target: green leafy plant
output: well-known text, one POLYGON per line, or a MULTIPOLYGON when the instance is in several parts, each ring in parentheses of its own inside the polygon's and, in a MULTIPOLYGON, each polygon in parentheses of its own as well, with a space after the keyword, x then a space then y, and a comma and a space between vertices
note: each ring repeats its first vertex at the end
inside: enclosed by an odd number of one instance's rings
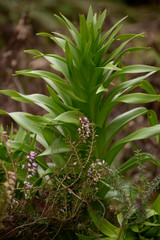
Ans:
MULTIPOLYGON (((84 15, 80 15, 79 31, 64 15, 56 16, 61 23, 69 30, 72 38, 60 33, 41 33, 37 35, 48 37, 56 43, 65 52, 65 58, 55 54, 44 54, 36 50, 28 50, 25 52, 35 55, 35 57, 44 57, 52 66, 56 70, 61 73, 62 77, 51 72, 38 70, 23 70, 15 72, 18 75, 23 75, 31 77, 42 78, 47 84, 47 88, 49 92, 49 97, 39 93, 27 95, 11 90, 0 90, 0 93, 7 95, 17 101, 28 103, 33 103, 43 108, 47 113, 42 116, 34 115, 23 112, 17 112, 7 113, 1 109, 0 114, 7 114, 13 118, 17 123, 30 132, 21 134, 19 138, 10 143, 11 148, 19 146, 21 151, 22 141, 21 137, 25 135, 23 139, 23 147, 29 159, 33 157, 31 152, 37 150, 35 143, 40 143, 35 162, 39 164, 38 170, 38 174, 35 178, 36 184, 32 186, 30 195, 38 197, 38 206, 29 209, 33 215, 36 215, 37 219, 34 223, 38 221, 42 221, 42 233, 45 228, 43 220, 47 219, 46 228, 50 229, 50 223, 59 220, 60 224, 56 230, 52 227, 52 231, 59 232, 62 227, 63 223, 78 216, 83 216, 82 203, 90 206, 92 201, 98 202, 101 199, 105 200, 106 193, 108 193, 111 182, 99 181, 100 176, 96 175, 89 182, 90 172, 96 161, 108 169, 120 151, 128 142, 145 139, 154 136, 159 142, 160 126, 155 112, 144 107, 136 107, 119 115, 110 121, 111 113, 119 103, 129 104, 143 104, 160 100, 160 95, 156 93, 152 85, 145 79, 160 70, 156 67, 143 65, 134 65, 124 66, 123 57, 128 53, 147 49, 143 47, 138 48, 134 47, 126 48, 127 44, 132 40, 136 38, 143 37, 143 34, 118 34, 122 26, 122 22, 125 18, 120 20, 112 27, 107 32, 103 33, 103 27, 106 17, 106 10, 98 15, 93 13, 91 6, 86 19, 84 15), (126 126, 129 123, 142 115, 146 115, 150 126, 145 128, 140 129, 115 142, 114 141, 116 137, 126 126), (132 93, 131 91, 137 88, 146 92, 144 93, 138 92, 132 93), (34 187, 41 190, 35 190, 35 196, 34 193, 34 187), (93 191, 97 182, 96 191, 93 191), (116 44, 114 50, 110 49, 116 44), (61 201, 63 195, 65 202, 61 201), (45 210, 41 211, 42 206, 45 210), (76 200, 76 204, 72 203, 76 200)), ((134 156, 117 169, 120 174, 134 167, 139 166, 139 160, 134 156)), ((159 160, 153 156, 146 153, 141 153, 142 164, 146 161, 151 161, 159 166, 159 160)), ((119 198, 126 199, 121 190, 119 198)), ((26 201, 30 197, 29 193, 25 192, 26 201)), ((31 183, 25 182, 26 186, 22 186, 23 190, 31 183)), ((113 187, 118 189, 118 186, 112 182, 113 187)), ((22 169, 24 162, 21 162, 20 167, 22 169)), ((23 178, 23 184, 26 176, 26 171, 23 178)), ((32 169, 27 169, 27 174, 32 169)), ((34 225, 32 220, 29 224, 34 225)), ((25 212, 25 217, 28 219, 25 212)))
MULTIPOLYGON (((143 34, 123 34, 117 35, 123 25, 121 23, 125 18, 116 23, 112 28, 102 35, 103 26, 106 16, 106 10, 102 13, 93 15, 91 6, 86 20, 84 15, 80 15, 80 21, 79 32, 76 28, 68 19, 61 14, 61 17, 57 16, 58 20, 62 22, 72 35, 73 40, 63 34, 57 33, 52 34, 44 33, 40 33, 39 35, 48 37, 59 45, 65 53, 65 58, 54 54, 44 54, 36 50, 28 50, 25 52, 33 54, 37 57, 43 57, 50 62, 52 67, 63 74, 64 78, 50 72, 37 70, 25 70, 17 71, 17 74, 21 74, 33 77, 40 77, 46 81, 50 97, 39 94, 26 95, 10 90, 0 90, 1 93, 12 97, 14 100, 29 103, 34 103, 45 109, 48 113, 42 116, 36 116, 21 112, 8 113, 15 121, 26 129, 36 134, 38 140, 46 149, 43 155, 48 154, 52 155, 58 138, 59 154, 63 153, 64 148, 61 149, 61 143, 64 147, 64 137, 74 138, 77 132, 77 128, 80 124, 78 117, 82 115, 86 116, 90 121, 95 124, 98 136, 94 153, 95 158, 103 159, 110 165, 118 153, 124 146, 127 142, 144 139, 152 136, 156 136, 157 142, 160 128, 155 112, 142 107, 134 108, 121 114, 110 122, 109 118, 115 106, 120 103, 133 104, 141 104, 159 100, 160 96, 156 94, 153 88, 146 78, 159 70, 159 68, 145 65, 134 65, 124 66, 121 59, 128 53, 146 49, 141 47, 125 48, 130 41, 136 38, 143 37, 143 34), (146 114, 151 127, 138 130, 124 138, 111 145, 116 136, 128 123, 136 118, 146 114), (143 89, 147 93, 128 93, 137 87, 143 89), (110 49, 114 42, 121 44, 112 51, 110 49), (136 74, 141 74, 140 76, 131 78, 136 74), (128 73, 130 78, 126 80, 128 73), (120 80, 118 84, 113 82, 120 80), (115 87, 111 87, 114 83, 115 87)), ((7 114, 1 110, 0 114, 7 114)))

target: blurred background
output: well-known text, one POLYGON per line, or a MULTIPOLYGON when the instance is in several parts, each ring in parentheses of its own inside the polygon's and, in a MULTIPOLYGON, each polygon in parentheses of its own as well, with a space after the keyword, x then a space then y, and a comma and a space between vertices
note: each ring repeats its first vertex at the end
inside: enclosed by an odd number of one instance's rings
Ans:
MULTIPOLYGON (((43 93, 48 94, 44 82, 40 79, 34 79, 21 76, 13 76, 16 70, 29 69, 51 70, 49 64, 42 58, 33 59, 31 55, 24 53, 24 49, 36 49, 44 53, 49 53, 62 54, 59 48, 51 41, 47 38, 36 36, 37 32, 61 32, 68 34, 66 30, 56 19, 54 15, 60 12, 68 18, 74 25, 78 27, 79 14, 82 13, 86 14, 91 4, 95 13, 107 9, 107 17, 104 28, 105 31, 117 21, 127 15, 129 16, 125 21, 121 33, 140 33, 145 32, 145 39, 140 38, 133 41, 131 46, 143 46, 150 47, 152 49, 130 55, 125 60, 126 65, 135 64, 144 64, 160 66, 160 0, 104 0, 100 1, 92 0, 38 0, 0 0, 0 89, 12 89, 26 94, 37 93, 43 93)), ((23 111, 35 114, 42 114, 42 110, 34 105, 26 105, 22 103, 14 102, 10 98, 0 95, 0 108, 9 112, 16 111, 23 111)), ((152 152, 159 157, 159 150, 152 139, 139 143, 139 147, 146 151, 152 152)), ((137 120, 138 123, 134 122, 126 129, 127 133, 136 129, 137 125, 140 127, 146 124, 144 116, 137 120)), ((160 73, 149 79, 158 93, 160 94, 160 73)), ((0 115, 0 122, 6 126, 10 124, 11 120, 8 116, 0 115)), ((156 102, 146 106, 154 109, 159 118, 160 104, 156 102)), ((120 109, 118 109, 112 114, 119 114, 120 109)), ((125 105, 120 111, 125 111, 125 105)), ((125 147, 130 149, 130 145, 125 147)), ((125 159, 129 156, 125 154, 125 159)))

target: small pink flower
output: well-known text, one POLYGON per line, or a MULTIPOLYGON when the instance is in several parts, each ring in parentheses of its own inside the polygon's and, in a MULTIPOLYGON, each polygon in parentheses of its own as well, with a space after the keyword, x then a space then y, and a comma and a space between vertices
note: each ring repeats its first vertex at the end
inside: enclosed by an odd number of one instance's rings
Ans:
POLYGON ((82 118, 84 119, 84 121, 88 122, 89 121, 87 117, 82 118))
POLYGON ((39 165, 35 162, 33 162, 32 165, 33 167, 37 167, 39 165))
POLYGON ((25 164, 23 164, 21 168, 24 169, 25 168, 25 164))

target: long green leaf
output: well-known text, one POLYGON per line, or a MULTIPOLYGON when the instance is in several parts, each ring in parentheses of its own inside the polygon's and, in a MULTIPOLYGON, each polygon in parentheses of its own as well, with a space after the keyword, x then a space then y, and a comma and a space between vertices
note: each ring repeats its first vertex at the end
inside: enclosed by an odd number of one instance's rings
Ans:
POLYGON ((116 40, 125 40, 128 39, 126 40, 134 38, 135 36, 138 37, 144 37, 144 33, 140 33, 142 34, 122 34, 116 37, 116 40))
POLYGON ((57 115, 62 114, 60 113, 64 112, 64 109, 56 103, 53 99, 41 94, 33 94, 27 95, 21 94, 15 91, 11 90, 0 90, 0 93, 4 94, 8 96, 13 97, 11 98, 17 101, 29 103, 34 103, 43 108, 47 111, 52 113, 52 112, 56 114, 57 115))
POLYGON ((87 20, 86 21, 88 24, 92 22, 93 20, 93 10, 91 5, 90 5, 87 16, 87 20))
POLYGON ((122 51, 114 61, 115 64, 119 63, 124 56, 125 53, 131 53, 136 51, 147 50, 151 48, 147 47, 132 47, 134 48, 129 48, 122 51))
MULTIPOLYGON (((34 122, 35 126, 37 126, 41 128, 46 128, 44 127, 51 126, 52 128, 54 128, 52 127, 57 125, 57 121, 54 120, 54 118, 53 114, 47 114, 42 116, 35 115, 37 116, 33 115, 25 115, 25 117, 26 117, 34 122)), ((56 118, 56 115, 55 116, 56 118)))
POLYGON ((80 124, 78 117, 78 115, 80 115, 82 114, 78 111, 67 111, 69 112, 65 112, 58 116, 53 120, 58 121, 65 123, 72 123, 78 125, 80 124))
POLYGON ((27 76, 36 77, 40 77, 44 79, 57 93, 58 91, 58 93, 62 99, 66 98, 67 95, 71 97, 73 99, 79 101, 84 102, 84 100, 78 97, 73 91, 71 85, 70 85, 67 83, 60 77, 52 73, 46 71, 34 70, 20 70, 22 71, 17 71, 16 74, 21 74, 27 76))
POLYGON ((160 68, 146 65, 128 65, 130 66, 126 66, 122 68, 121 67, 121 71, 116 72, 113 74, 112 75, 112 76, 105 81, 104 86, 104 87, 108 87, 108 86, 112 80, 121 75, 121 74, 132 73, 140 73, 151 72, 155 72, 160 70, 160 68))
MULTIPOLYGON (((137 157, 136 155, 134 156, 128 160, 123 164, 120 166, 119 171, 120 174, 123 174, 129 170, 134 168, 138 167, 140 163, 139 158, 139 157, 137 157)), ((150 154, 146 153, 140 153, 139 156, 140 156, 141 160, 141 163, 144 163, 148 161, 152 162, 159 167, 160 167, 160 160, 156 158, 150 154)))
POLYGON ((101 136, 97 143, 101 143, 98 145, 98 149, 100 153, 103 157, 104 151, 106 151, 117 134, 123 127, 131 121, 138 117, 143 115, 147 113, 148 111, 147 109, 143 107, 139 107, 124 113, 115 118, 106 128, 104 131, 104 136, 102 133, 101 136), (100 138, 104 138, 103 141, 104 144, 102 146, 102 139, 100 138))
POLYGON ((130 134, 126 137, 120 140, 112 146, 108 152, 107 153, 105 157, 106 163, 110 165, 113 161, 115 157, 124 146, 126 143, 138 140, 141 140, 155 136, 160 134, 160 126, 159 124, 151 127, 149 127, 143 128, 134 132, 130 134))
POLYGON ((112 237, 118 237, 119 229, 119 228, 115 226, 105 219, 101 219, 96 213, 91 210, 87 210, 89 211, 89 215, 90 215, 93 221, 97 228, 99 228, 100 231, 107 236, 112 237))
POLYGON ((104 34, 100 43, 100 47, 99 45, 100 48, 104 43, 113 30, 123 21, 127 18, 127 16, 121 19, 115 24, 104 34))
POLYGON ((117 56, 124 48, 128 43, 130 41, 135 38, 140 37, 143 35, 141 34, 133 34, 133 36, 128 39, 128 40, 124 42, 117 48, 114 48, 116 49, 112 51, 109 55, 110 56, 107 56, 103 62, 103 65, 105 65, 117 56))
POLYGON ((30 54, 35 55, 35 57, 42 57, 43 55, 44 54, 40 52, 40 51, 32 49, 28 49, 30 50, 24 50, 25 53, 29 53, 30 54))
POLYGON ((143 93, 130 93, 132 94, 127 94, 119 97, 114 101, 122 102, 130 104, 148 103, 150 102, 159 101, 160 99, 160 95, 147 94, 143 93))
POLYGON ((100 15, 100 12, 97 20, 96 25, 95 27, 97 32, 99 29, 102 29, 105 19, 107 15, 107 13, 106 8, 100 15))
MULTIPOLYGON (((65 49, 65 43, 67 42, 71 44, 74 48, 77 48, 74 44, 70 38, 65 35, 61 33, 53 32, 54 34, 60 37, 61 38, 53 37, 52 35, 51 39, 55 41, 56 38, 56 43, 58 43, 57 39, 58 40, 62 39, 60 40, 64 39, 64 40, 63 48, 61 44, 61 48, 64 49, 65 49)), ((58 45, 60 46, 59 43, 58 45)))
POLYGON ((149 82, 145 80, 143 81, 142 82, 139 86, 139 87, 143 89, 148 93, 152 94, 156 94, 156 93, 153 87, 150 83, 151 82, 149 82))
POLYGON ((61 22, 67 27, 75 41, 78 47, 79 47, 80 39, 80 35, 78 31, 74 25, 64 16, 61 14, 62 17, 60 17, 56 15, 55 16, 59 21, 60 19, 60 23, 61 22))
POLYGON ((7 114, 16 122, 25 129, 26 129, 31 132, 36 134, 37 135, 37 139, 45 148, 49 146, 48 145, 43 136, 40 128, 34 125, 36 124, 31 120, 26 117, 25 116, 25 115, 29 115, 28 113, 20 112, 16 112, 8 113, 4 111, 0 110, 0 114, 7 114))

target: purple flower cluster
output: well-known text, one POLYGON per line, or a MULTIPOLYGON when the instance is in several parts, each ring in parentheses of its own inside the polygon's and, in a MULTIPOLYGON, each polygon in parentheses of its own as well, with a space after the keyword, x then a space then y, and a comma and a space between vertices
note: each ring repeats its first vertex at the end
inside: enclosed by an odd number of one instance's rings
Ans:
POLYGON ((78 131, 84 143, 86 138, 87 139, 90 135, 90 123, 87 117, 79 117, 79 120, 81 124, 81 126, 82 127, 78 128, 78 131))
POLYGON ((96 159, 96 163, 100 166, 104 166, 105 165, 105 161, 104 160, 100 161, 100 159, 96 159))
POLYGON ((35 158, 37 154, 36 152, 32 151, 28 154, 30 155, 27 155, 28 162, 27 167, 28 173, 31 175, 28 175, 28 179, 29 178, 35 175, 35 174, 37 170, 38 164, 32 160, 36 159, 35 158))
POLYGON ((24 182, 24 184, 27 190, 25 194, 25 198, 27 199, 29 191, 29 190, 32 186, 28 180, 33 176, 34 176, 37 170, 38 164, 34 161, 37 154, 36 152, 32 151, 31 150, 27 156, 28 161, 27 163, 27 167, 24 163, 22 166, 22 168, 23 170, 26 166, 27 168, 27 174, 26 178, 24 182))
POLYGON ((101 176, 101 175, 97 170, 95 164, 93 164, 95 163, 91 164, 90 168, 88 169, 87 176, 91 179, 93 180, 94 184, 95 184, 100 180, 101 176))
POLYGON ((87 176, 91 179, 92 179, 94 183, 96 183, 101 179, 104 174, 103 167, 104 169, 105 162, 104 160, 100 161, 100 159, 96 159, 95 163, 92 163, 89 169, 88 168, 87 176), (102 167, 102 169, 99 168, 102 167))

